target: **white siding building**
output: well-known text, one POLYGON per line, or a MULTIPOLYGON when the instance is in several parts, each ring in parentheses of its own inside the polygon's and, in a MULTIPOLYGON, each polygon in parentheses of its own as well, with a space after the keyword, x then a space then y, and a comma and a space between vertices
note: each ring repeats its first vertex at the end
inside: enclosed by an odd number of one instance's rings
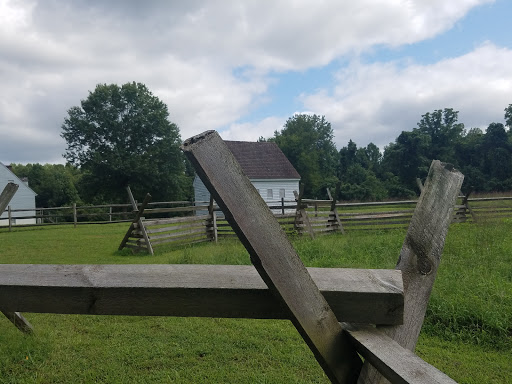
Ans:
MULTIPOLYGON (((12 225, 28 224, 33 224, 37 223, 35 218, 24 219, 19 217, 28 216, 35 216, 35 207, 36 209, 35 198, 36 194, 32 189, 28 187, 27 183, 16 176, 10 169, 0 162, 0 194, 9 182, 12 182, 19 185, 19 187, 9 204, 12 210, 21 209, 29 209, 29 211, 17 212, 12 213, 13 220, 12 225)), ((8 216, 7 212, 0 212, 0 226, 4 226, 8 225, 8 216)))
MULTIPOLYGON (((261 196, 268 203, 279 203, 283 197, 285 201, 294 201, 294 191, 299 191, 299 186, 300 176, 281 150, 274 142, 257 142, 225 141, 228 147, 240 164, 243 171, 250 180, 261 196)), ((198 176, 196 176, 193 184, 196 204, 203 204, 209 202, 210 194, 198 176)), ((198 212, 199 215, 205 212, 198 212)))

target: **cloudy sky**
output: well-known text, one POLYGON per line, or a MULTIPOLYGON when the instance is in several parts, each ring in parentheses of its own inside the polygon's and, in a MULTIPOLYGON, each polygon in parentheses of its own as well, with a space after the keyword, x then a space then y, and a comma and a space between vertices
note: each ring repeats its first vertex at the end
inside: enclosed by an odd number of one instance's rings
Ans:
POLYGON ((4 163, 62 163, 66 144, 60 136, 61 126, 69 108, 79 104, 98 83, 142 82, 169 107, 170 120, 178 124, 183 139, 210 129, 217 129, 225 139, 254 140, 261 136, 270 137, 295 113, 314 113, 325 116, 332 123, 336 145, 341 149, 351 138, 361 147, 372 141, 383 149, 403 130, 412 130, 425 112, 450 107, 460 111, 459 119, 467 127, 485 127, 492 122, 503 122, 505 107, 512 103, 512 36, 510 32, 511 0, 317 0, 190 0, 186 1, 86 0, 0 0, 0 161, 4 163))

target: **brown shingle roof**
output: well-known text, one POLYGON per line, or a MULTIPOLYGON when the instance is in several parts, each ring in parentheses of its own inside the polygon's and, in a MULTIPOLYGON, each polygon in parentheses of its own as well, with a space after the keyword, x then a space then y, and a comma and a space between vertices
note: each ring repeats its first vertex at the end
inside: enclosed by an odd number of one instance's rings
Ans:
POLYGON ((232 141, 225 141, 228 147, 241 166, 244 172, 249 179, 300 179, 300 176, 281 150, 276 143, 270 142, 254 142, 232 141))

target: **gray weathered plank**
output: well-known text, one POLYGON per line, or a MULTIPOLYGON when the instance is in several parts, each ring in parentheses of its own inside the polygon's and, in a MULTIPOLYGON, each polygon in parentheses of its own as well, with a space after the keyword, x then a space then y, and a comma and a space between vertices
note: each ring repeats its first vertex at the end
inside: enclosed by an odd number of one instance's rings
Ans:
POLYGON ((202 227, 179 231, 170 233, 166 233, 158 235, 152 235, 149 237, 151 241, 160 239, 164 239, 180 237, 191 235, 204 234, 206 234, 206 228, 207 227, 203 226, 202 227))
POLYGON ((184 141, 182 149, 194 166, 197 173, 225 215, 227 219, 250 254, 252 262, 272 292, 289 310, 291 320, 312 351, 332 383, 351 383, 359 368, 360 362, 358 355, 343 333, 336 317, 323 297, 282 229, 265 203, 250 181, 244 174, 240 166, 224 142, 215 131, 209 131, 184 141))
MULTIPOLYGON (((195 316, 261 318, 288 318, 288 313, 273 296, 253 266, 205 265, 46 265, 28 264, 24 265, 4 264, 0 266, 0 308, 11 311, 78 314, 130 315, 195 316)), ((374 270, 323 268, 307 268, 310 274, 339 319, 345 321, 384 324, 398 324, 402 322, 403 308, 403 292, 401 272, 393 270, 374 270)))
POLYGON ((349 335, 359 353, 376 368, 391 382, 397 384, 453 384, 456 382, 445 374, 433 366, 424 361, 408 349, 404 348, 380 330, 376 328, 368 326, 355 326, 347 324, 343 324, 344 329, 349 335))
MULTIPOLYGON (((445 239, 452 217, 453 208, 461 186, 464 176, 450 165, 434 160, 431 166, 407 233, 396 268, 402 271, 403 275, 405 295, 404 324, 396 326, 382 326, 381 330, 405 348, 414 351, 423 322, 425 313, 440 261, 445 239)), ((357 383, 386 383, 387 381, 378 371, 366 362, 357 383)))
POLYGON ((12 198, 15 194, 19 187, 19 185, 11 182, 9 182, 4 188, 1 194, 0 195, 0 215, 3 214, 12 198))
POLYGON ((33 332, 33 328, 31 324, 24 317, 20 312, 8 311, 1 310, 1 311, 5 316, 7 318, 21 331, 24 333, 28 334, 32 334, 33 332))
MULTIPOLYGON (((191 216, 172 218, 164 219, 166 218, 154 219, 149 219, 151 220, 145 219, 143 224, 147 227, 158 225, 172 224, 177 223, 187 222, 202 221, 209 219, 209 215, 200 215, 198 216, 191 216)), ((205 209, 208 207, 206 206, 203 208, 205 209)))
MULTIPOLYGON (((202 229, 204 230, 207 225, 207 221, 203 221, 201 222, 192 222, 188 224, 176 225, 165 227, 159 227, 151 229, 147 229, 146 232, 149 235, 156 233, 174 232, 178 232, 184 230, 198 229, 202 229)), ((149 237, 152 238, 152 236, 149 237)))

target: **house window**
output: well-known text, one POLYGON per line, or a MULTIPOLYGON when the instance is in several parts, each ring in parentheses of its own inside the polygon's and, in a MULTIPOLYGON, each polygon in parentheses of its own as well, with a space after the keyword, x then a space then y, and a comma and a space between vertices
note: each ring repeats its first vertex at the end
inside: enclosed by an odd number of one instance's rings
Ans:
POLYGON ((267 189, 267 198, 269 199, 273 199, 273 190, 271 189, 267 189))
POLYGON ((285 189, 280 189, 279 192, 279 198, 281 199, 285 198, 285 189))

